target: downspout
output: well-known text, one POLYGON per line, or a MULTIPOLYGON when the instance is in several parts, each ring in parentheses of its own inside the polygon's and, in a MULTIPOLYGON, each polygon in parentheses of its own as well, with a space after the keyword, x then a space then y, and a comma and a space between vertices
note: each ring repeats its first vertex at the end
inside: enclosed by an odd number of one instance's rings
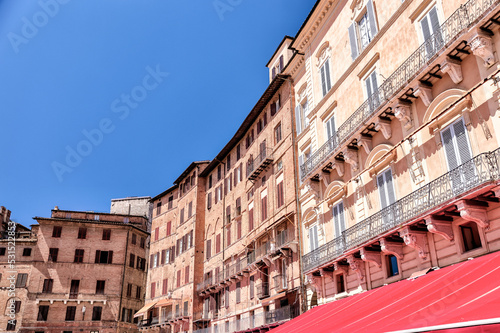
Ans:
POLYGON ((125 255, 123 263, 123 268, 121 286, 120 298, 118 312, 118 321, 117 325, 116 332, 119 333, 119 326, 120 318, 122 311, 122 303, 124 287, 124 282, 126 266, 127 256, 128 252, 129 238, 130 230, 128 227, 126 241, 125 255))

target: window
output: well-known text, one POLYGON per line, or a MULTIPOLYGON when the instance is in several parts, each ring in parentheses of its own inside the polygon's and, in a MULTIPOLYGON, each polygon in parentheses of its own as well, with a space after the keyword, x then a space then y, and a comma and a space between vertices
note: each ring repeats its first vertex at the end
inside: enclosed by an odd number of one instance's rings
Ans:
POLYGON ((141 237, 140 242, 140 246, 141 248, 145 248, 145 238, 143 237, 141 237))
MULTIPOLYGON (((224 290, 224 302, 226 307, 229 307, 229 302, 230 294, 229 287, 226 287, 224 290)), ((229 332, 229 330, 226 331, 229 332)))
POLYGON ((49 254, 48 261, 51 262, 57 262, 58 252, 58 248, 50 248, 49 250, 49 254))
POLYGON ((173 208, 173 196, 170 196, 168 199, 168 204, 167 209, 169 209, 169 210, 173 208))
POLYGON ((84 250, 82 249, 76 249, 75 252, 74 259, 74 263, 83 263, 84 254, 84 250))
POLYGON ((226 238, 227 246, 228 246, 232 244, 231 241, 231 227, 229 224, 227 227, 227 240, 226 238))
POLYGON ((132 234, 132 238, 131 241, 132 245, 135 245, 137 242, 137 236, 136 234, 132 234))
POLYGON ((130 256, 129 263, 129 267, 134 268, 135 266, 135 254, 131 253, 130 256))
POLYGON ((76 238, 81 239, 86 239, 87 228, 79 228, 78 233, 78 237, 76 238))
POLYGON ((307 99, 304 102, 300 103, 296 106, 295 112, 296 122, 296 127, 297 135, 301 133, 309 124, 309 120, 307 117, 309 113, 309 107, 307 99))
POLYGON ((43 287, 42 292, 43 293, 52 293, 53 281, 53 279, 44 279, 43 287))
POLYGON ((395 276, 399 274, 399 271, 397 257, 393 255, 388 255, 386 256, 387 260, 387 276, 390 277, 395 276))
POLYGON ((207 196, 207 209, 211 209, 212 205, 212 193, 208 193, 207 196))
POLYGON ((284 196, 283 181, 280 181, 277 186, 277 206, 278 208, 284 205, 284 196))
POLYGON ((335 136, 336 132, 335 125, 334 116, 331 116, 325 123, 325 127, 327 139, 328 141, 335 140, 335 136))
POLYGON ((159 237, 159 227, 156 227, 154 231, 154 240, 157 241, 158 241, 159 237))
MULTIPOLYGON (((446 156, 447 164, 450 171, 454 169, 468 161, 472 158, 472 155, 466 129, 462 118, 461 118, 449 126, 441 132, 442 141, 446 156)), ((461 176, 472 176, 466 173, 475 172, 471 165, 470 170, 463 169, 467 172, 461 176)), ((459 182, 460 178, 455 181, 459 182)))
POLYGON ((177 273, 177 287, 180 287, 181 283, 181 270, 178 270, 177 273))
POLYGON ((102 307, 100 306, 94 306, 93 308, 92 317, 92 321, 101 321, 102 311, 102 307))
POLYGON ((436 7, 434 7, 421 19, 420 24, 422 30, 422 34, 426 45, 427 56, 432 57, 442 45, 443 41, 441 34, 440 24, 436 7))
POLYGON ((189 269, 189 265, 185 267, 185 284, 188 284, 189 282, 189 274, 190 276, 189 271, 190 273, 189 269))
POLYGON ((26 287, 26 286, 28 275, 27 273, 19 273, 17 276, 16 283, 15 287, 18 288, 22 288, 26 287))
POLYGON ((17 320, 13 319, 15 320, 9 320, 7 323, 6 331, 15 331, 16 328, 17 320))
POLYGON ((163 249, 161 252, 161 254, 160 265, 164 265, 165 264, 166 250, 167 249, 163 249))
POLYGON ((172 252, 170 248, 166 250, 165 257, 165 264, 166 264, 170 263, 170 259, 172 255, 172 253, 170 252, 172 252))
POLYGON ((208 182, 208 189, 212 188, 212 175, 209 175, 208 182))
POLYGON ((253 204, 251 208, 249 208, 249 231, 253 230, 254 226, 254 219, 253 208, 253 204))
POLYGON ((217 234, 219 235, 216 235, 216 254, 220 252, 221 250, 221 234, 217 234))
POLYGON ((96 285, 96 294, 104 294, 105 288, 105 280, 97 280, 96 285))
POLYGON ((111 232, 111 230, 109 229, 103 229, 102 241, 103 240, 110 240, 111 232))
POLYGON ((24 247, 22 256, 31 256, 32 249, 30 248, 25 248, 24 247))
POLYGON ((343 202, 340 202, 332 207, 332 214, 335 230, 335 235, 336 237, 340 237, 342 233, 346 229, 344 215, 344 211, 343 202))
POLYGON ((193 214, 192 211, 193 205, 192 200, 190 203, 189 201, 188 208, 188 220, 192 215, 193 214))
POLYGON ((236 224, 237 226, 237 239, 241 239, 242 235, 242 224, 241 219, 239 219, 236 224))
POLYGON ((219 181, 222 177, 222 169, 220 164, 218 165, 217 174, 217 180, 219 181))
POLYGON ((141 287, 139 286, 137 286, 136 293, 136 299, 141 299, 141 287))
POLYGON ((78 298, 80 280, 71 280, 70 291, 69 298, 74 299, 78 298))
POLYGON ((236 303, 240 303, 241 299, 241 282, 237 282, 236 285, 236 303))
POLYGON ((184 222, 184 208, 182 208, 180 212, 180 224, 183 224, 184 222))
POLYGON ((275 142, 276 143, 280 142, 282 138, 281 125, 281 121, 275 128, 274 130, 275 142))
POLYGON ((373 0, 368 0, 366 7, 366 12, 356 21, 352 23, 348 30, 351 48, 351 55, 353 60, 357 58, 358 56, 366 47, 371 41, 377 33, 377 26, 373 4, 373 0))
POLYGON ((231 157, 232 156, 228 155, 226 161, 226 171, 229 171, 231 167, 231 157))
POLYGON ((155 253, 153 256, 153 268, 159 267, 158 266, 158 253, 155 253))
POLYGON ((206 258, 207 260, 211 258, 211 239, 208 239, 206 242, 206 258))
POLYGON ((56 237, 57 238, 61 237, 62 229, 62 227, 60 226, 54 226, 53 229, 52 237, 56 237))
POLYGON ((76 310, 76 306, 68 306, 66 310, 66 314, 65 321, 74 321, 75 319, 76 310))
MULTIPOLYGON (((376 177, 377 179, 381 204, 381 208, 383 209, 396 202, 394 189, 391 169, 389 168, 376 177)), ((390 214, 385 217, 391 217, 390 214)))
POLYGON ((47 305, 40 305, 39 308, 37 319, 37 321, 47 321, 48 314, 49 310, 49 306, 47 305))
POLYGON ((261 199, 261 220, 263 221, 267 219, 267 195, 264 195, 261 199))
POLYGON ((231 220, 231 208, 232 207, 228 206, 226 208, 226 223, 229 223, 231 220))
POLYGON ((236 148, 236 161, 238 161, 241 157, 241 146, 239 143, 236 148))
POLYGON ((189 305, 188 301, 185 301, 184 304, 184 316, 188 316, 188 309, 189 305))
POLYGON ((5 255, 6 251, 6 248, 5 247, 1 247, 0 250, 0 256, 1 256, 5 255))
POLYGON ((126 295, 127 297, 131 297, 132 295, 132 291, 133 285, 129 283, 127 285, 127 290, 126 295))
POLYGON ((338 274, 337 276, 336 274, 336 279, 337 293, 341 293, 346 291, 345 286, 345 281, 344 274, 338 274))
POLYGON ((168 223, 167 221, 166 232, 166 236, 170 236, 171 235, 172 223, 170 220, 168 223))
POLYGON ((162 295, 166 295, 167 293, 168 279, 163 279, 162 290, 162 295))
POLYGON ((249 284, 250 292, 250 299, 253 299, 254 297, 255 281, 255 276, 253 275, 251 276, 250 277, 250 286, 249 284))
POLYGON ((95 264, 96 263, 106 264, 110 264, 112 263, 113 251, 106 251, 96 250, 95 264))
POLYGON ((460 230, 463 244, 464 252, 470 251, 478 248, 482 247, 481 241, 477 224, 473 222, 469 222, 460 226, 460 230))
POLYGON ((98 215, 94 215, 94 220, 99 221, 100 220, 100 216, 98 215))
POLYGON ((318 246, 318 226, 316 225, 312 226, 311 226, 308 231, 309 231, 309 238, 310 250, 311 252, 315 250, 318 246))
POLYGON ((124 217, 124 223, 129 223, 130 221, 129 217, 124 217))
POLYGON ((149 285, 151 286, 150 291, 150 297, 153 298, 155 297, 156 282, 153 282, 149 285))
POLYGON ((156 212, 156 214, 157 216, 161 214, 161 201, 157 203, 156 212))
POLYGON ((367 98, 369 101, 369 105, 371 110, 373 110, 380 105, 380 100, 378 90, 377 75, 376 71, 373 71, 365 80, 365 86, 366 90, 367 98))
POLYGON ((330 91, 331 87, 330 71, 329 58, 328 58, 320 68, 321 82, 323 97, 330 91))

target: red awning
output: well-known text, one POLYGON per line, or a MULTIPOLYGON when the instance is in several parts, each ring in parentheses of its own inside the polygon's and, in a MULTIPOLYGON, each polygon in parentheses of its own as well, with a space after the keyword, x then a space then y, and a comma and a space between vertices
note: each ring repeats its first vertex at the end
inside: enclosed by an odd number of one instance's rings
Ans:
POLYGON ((428 273, 413 280, 404 280, 340 300, 316 307, 273 330, 272 333, 319 332, 368 332, 372 333, 383 332, 422 332, 426 331, 447 332, 479 332, 500 332, 500 251, 428 273), (471 331, 471 326, 476 326, 475 330, 471 331), (479 329, 476 325, 485 325, 479 329))

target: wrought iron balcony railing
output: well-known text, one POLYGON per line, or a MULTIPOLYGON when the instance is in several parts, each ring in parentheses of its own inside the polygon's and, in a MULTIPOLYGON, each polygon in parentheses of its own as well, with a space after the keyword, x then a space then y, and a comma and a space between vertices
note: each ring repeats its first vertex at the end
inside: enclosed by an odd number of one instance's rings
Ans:
POLYGON ((270 296, 269 291, 269 283, 267 282, 261 282, 260 284, 256 285, 257 297, 260 299, 266 298, 270 296))
POLYGON ((273 277, 274 283, 274 287, 276 291, 276 292, 280 292, 284 290, 288 289, 288 283, 286 275, 284 275, 280 274, 273 277))
POLYGON ((372 117, 379 110, 417 76, 442 49, 446 47, 460 36, 468 31, 482 17, 488 13, 493 6, 499 4, 500 0, 471 0, 460 6, 440 27, 437 31, 426 40, 383 82, 375 93, 371 96, 343 123, 339 127, 336 133, 312 154, 300 167, 300 176, 302 181, 321 164, 331 156, 340 151, 341 145, 350 139, 355 132, 372 117))
POLYGON ((276 323, 282 321, 284 321, 292 319, 296 317, 300 314, 299 309, 299 307, 295 306, 291 306, 290 305, 276 309, 267 311, 265 314, 266 320, 266 324, 276 323))
POLYGON ((272 163, 273 159, 272 149, 266 148, 261 150, 261 152, 256 156, 254 160, 247 163, 247 177, 249 180, 253 180, 257 178, 263 170, 264 171, 268 166, 272 163))
POLYGON ((378 212, 347 229, 338 237, 303 256, 303 268, 305 272, 331 261, 340 256, 346 251, 362 244, 390 230, 421 216, 427 214, 435 208, 451 201, 461 195, 485 184, 500 179, 500 148, 492 152, 480 154, 456 168, 450 171, 378 212))

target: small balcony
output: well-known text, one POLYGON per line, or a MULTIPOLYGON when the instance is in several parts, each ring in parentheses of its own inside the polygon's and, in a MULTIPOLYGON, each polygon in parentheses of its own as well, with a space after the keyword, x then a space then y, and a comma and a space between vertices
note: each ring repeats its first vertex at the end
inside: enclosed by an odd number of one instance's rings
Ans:
POLYGON ((288 289, 288 283, 286 275, 281 274, 273 277, 274 282, 274 286, 276 293, 278 293, 284 291, 288 289))
POLYGON ((267 282, 262 282, 256 286, 257 296, 261 300, 270 296, 269 289, 269 283, 267 282))
POLYGON ((273 161, 272 149, 266 148, 267 149, 262 149, 260 153, 256 157, 253 161, 249 161, 247 164, 247 178, 252 181, 258 178, 259 176, 273 161))
POLYGON ((151 327, 159 324, 159 318, 157 317, 151 317, 153 318, 149 318, 141 320, 138 323, 138 327, 146 328, 147 327, 151 327))
POLYGON ((265 314, 266 324, 271 324, 289 320, 294 318, 298 316, 300 313, 299 307, 295 306, 291 306, 290 305, 276 309, 268 311, 265 314))

